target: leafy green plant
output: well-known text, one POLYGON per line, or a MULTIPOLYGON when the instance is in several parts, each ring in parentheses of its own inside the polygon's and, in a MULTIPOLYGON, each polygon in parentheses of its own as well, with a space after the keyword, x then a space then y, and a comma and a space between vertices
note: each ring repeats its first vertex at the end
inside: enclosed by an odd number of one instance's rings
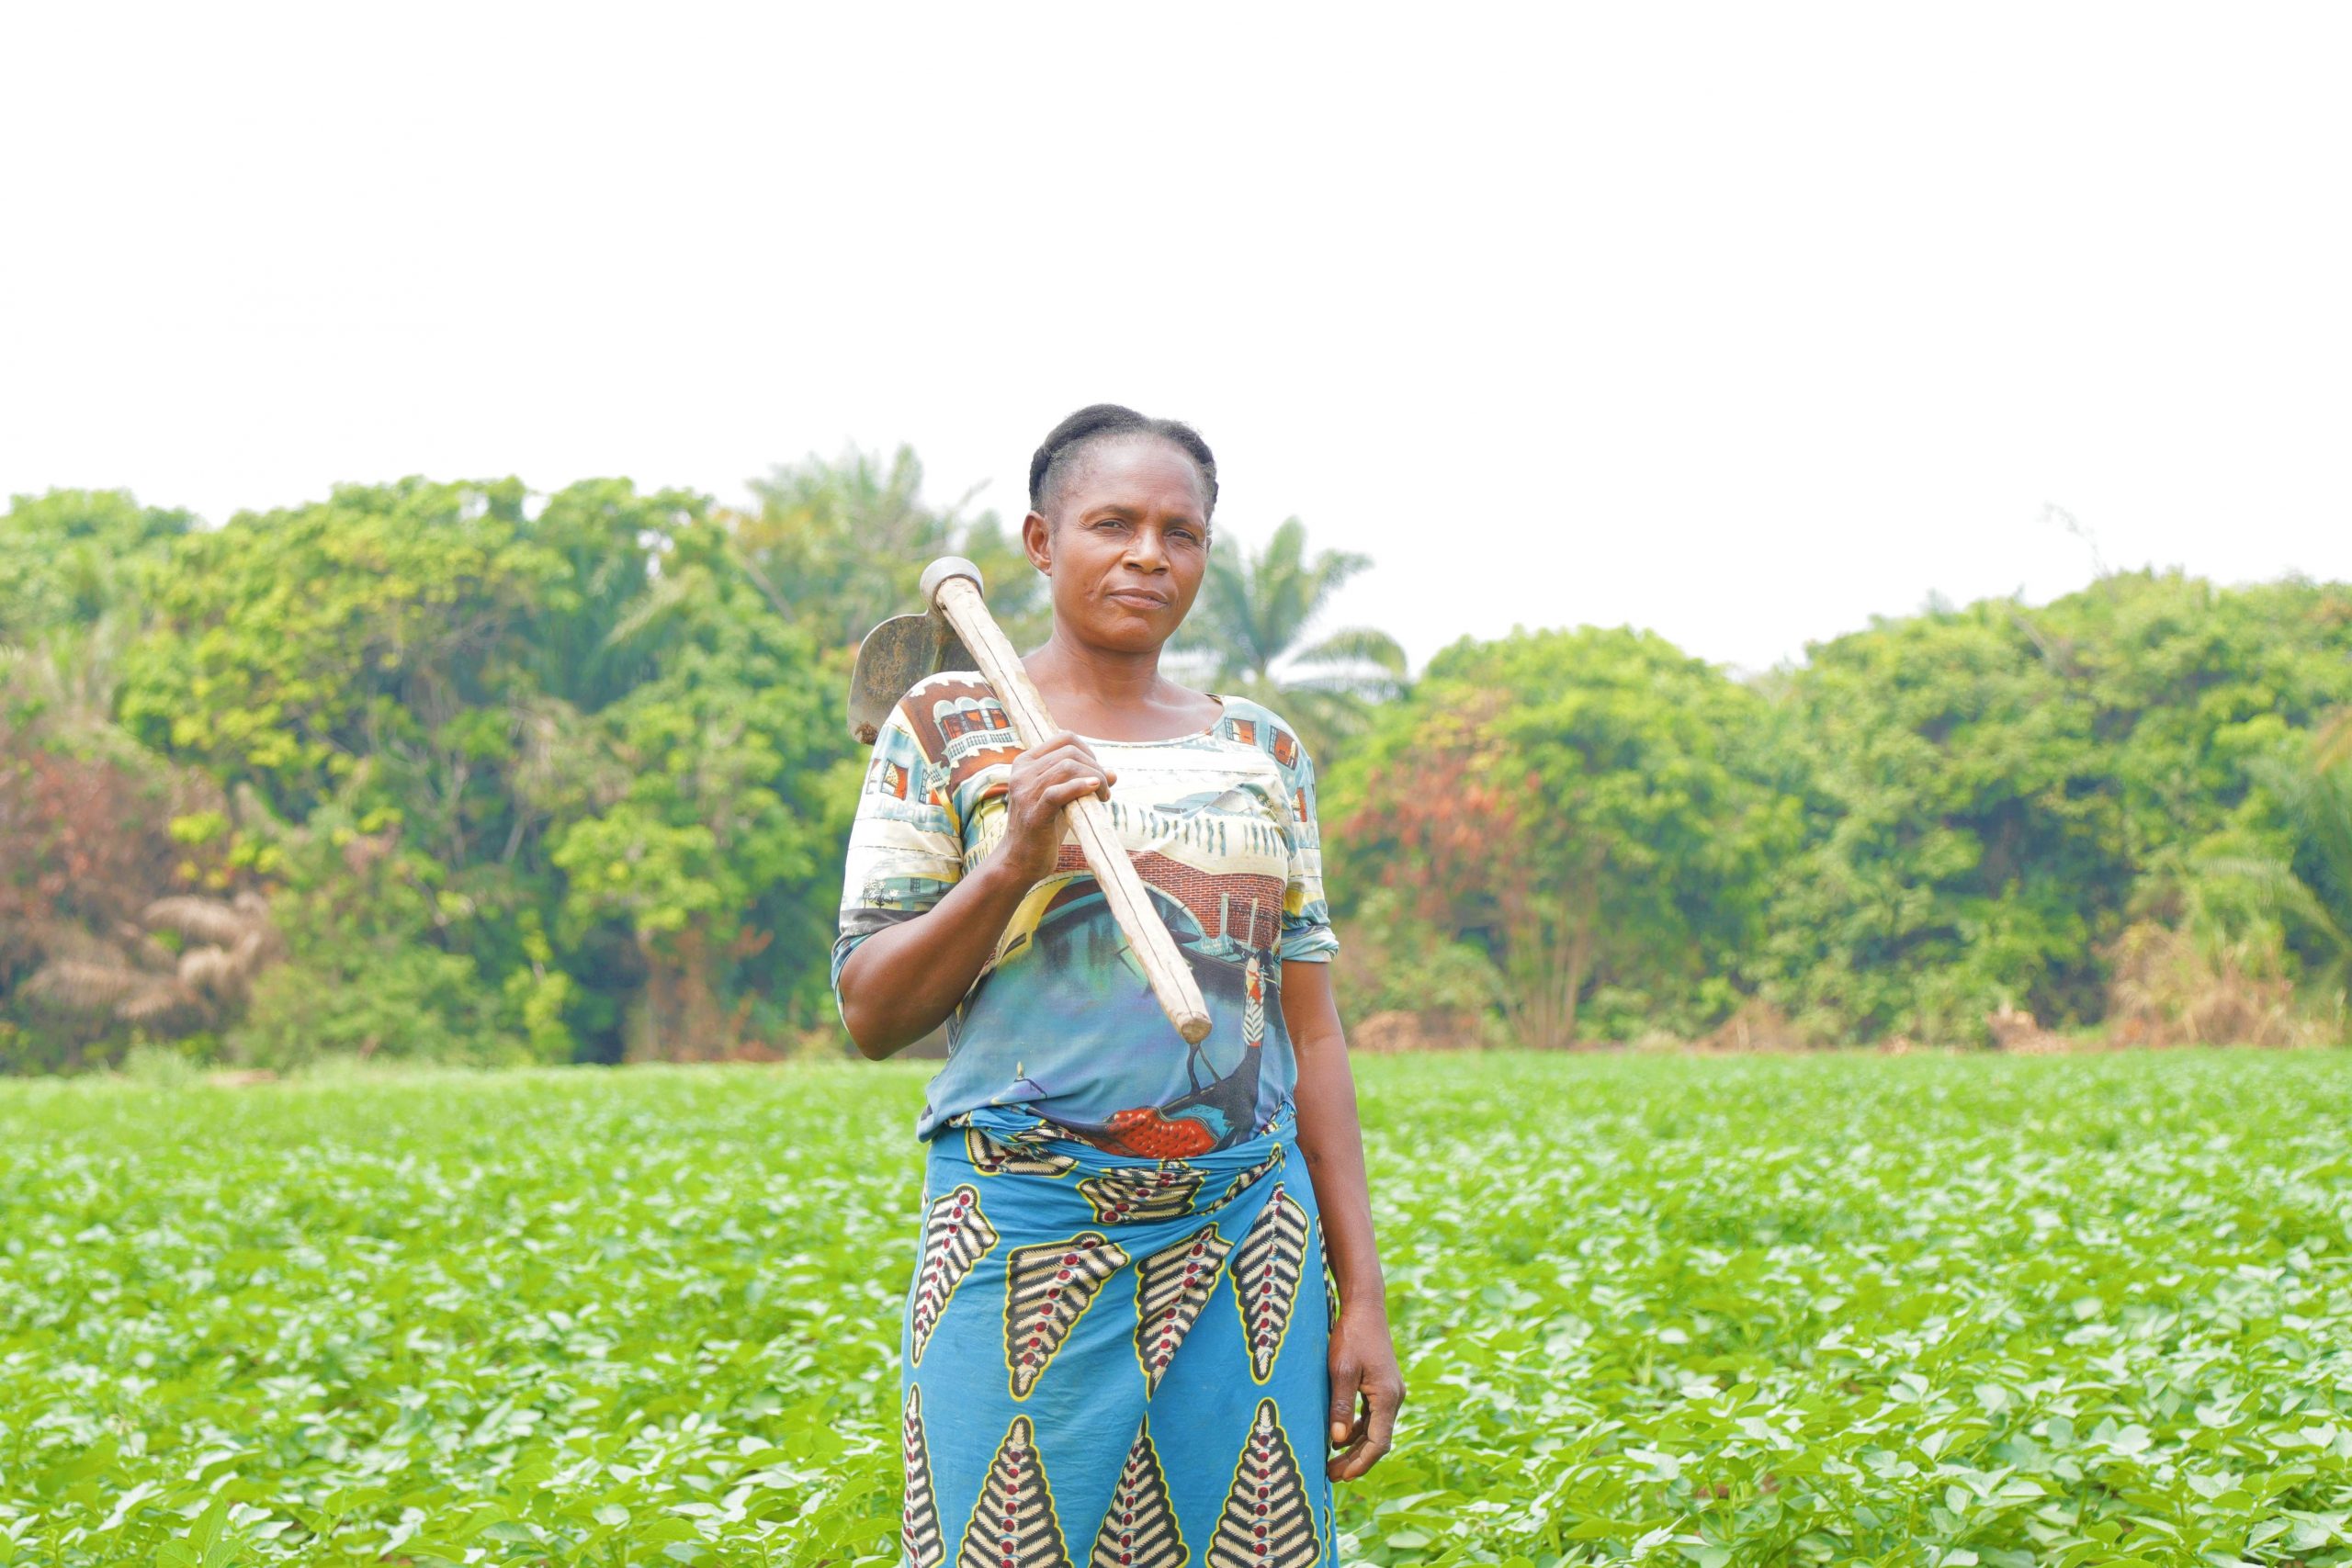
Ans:
POLYGON ((122 1074, 132 1082, 147 1088, 168 1090, 190 1088, 203 1081, 203 1070, 188 1053, 173 1045, 145 1043, 130 1047, 122 1063, 122 1074))
MULTIPOLYGON (((1409 1395, 1396 1453, 1338 1499, 1343 1564, 2200 1564, 2331 1568, 2352 1562, 2352 1396, 2351 1077, 2341 1052, 2183 1052, 2032 1058, 1948 1055, 1696 1058, 1511 1053, 1369 1059, 1359 1066, 1375 1208, 1409 1395)), ((918 1213, 920 1065, 314 1074, 241 1090, 85 1079, 0 1085, 0 1564, 807 1564, 876 1568, 897 1561, 896 1345, 918 1213)))

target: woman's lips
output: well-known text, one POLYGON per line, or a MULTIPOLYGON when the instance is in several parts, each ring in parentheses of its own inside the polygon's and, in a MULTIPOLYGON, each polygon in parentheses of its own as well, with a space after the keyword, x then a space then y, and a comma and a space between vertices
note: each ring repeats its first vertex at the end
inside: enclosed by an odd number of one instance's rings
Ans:
POLYGON ((1157 608, 1165 606, 1170 602, 1167 597, 1144 591, 1127 590, 1111 591, 1106 596, 1119 602, 1157 608))

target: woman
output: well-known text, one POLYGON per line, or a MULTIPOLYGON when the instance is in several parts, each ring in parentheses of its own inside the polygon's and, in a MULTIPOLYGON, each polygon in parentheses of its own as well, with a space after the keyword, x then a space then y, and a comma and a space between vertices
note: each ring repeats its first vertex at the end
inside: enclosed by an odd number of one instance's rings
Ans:
POLYGON ((1054 632, 1023 663, 1063 731, 1023 751, 992 691, 977 672, 938 674, 906 694, 877 738, 852 837, 833 978, 843 1022, 865 1056, 882 1059, 948 1021, 952 1048, 916 1125, 929 1145, 921 1250, 902 1329, 905 1552, 913 1568, 1117 1563, 1136 1568, 1333 1565, 1329 1480, 1360 1477, 1388 1450, 1402 1388, 1385 1314, 1352 1085, 1327 963, 1337 949, 1322 896, 1311 760, 1279 716, 1254 702, 1192 692, 1159 673, 1159 652, 1194 602, 1207 565, 1217 478, 1210 449, 1188 426, 1098 404, 1064 420, 1034 456, 1023 546, 1050 581, 1054 632), (1098 794, 1199 981, 1215 1027, 1192 1047, 1167 1023, 1084 863, 1060 808, 1098 794), (1334 1451, 1317 1474, 1309 1445, 1319 1430, 1334 1451))

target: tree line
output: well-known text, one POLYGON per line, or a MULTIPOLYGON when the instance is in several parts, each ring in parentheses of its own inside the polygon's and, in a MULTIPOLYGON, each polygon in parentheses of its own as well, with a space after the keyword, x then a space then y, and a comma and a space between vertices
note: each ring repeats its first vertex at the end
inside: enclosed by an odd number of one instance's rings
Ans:
MULTIPOLYGON (((236 516, 217 529, 115 491, 17 497, 0 522, 0 1071, 105 1066, 136 1045, 273 1068, 334 1053, 485 1063, 696 1059, 842 1048, 825 976, 846 830, 865 762, 841 711, 857 637, 910 605, 921 565, 951 550, 978 559, 1015 642, 1041 640, 1047 611, 1012 529, 992 514, 924 503, 920 464, 908 450, 777 467, 741 506, 602 479, 538 495, 515 479, 340 486, 322 502, 236 516)), ((1888 619, 1810 648, 1803 664, 1742 681, 1645 631, 1589 626, 1459 641, 1413 678, 1393 637, 1320 623, 1332 593, 1368 561, 1310 544, 1295 518, 1255 545, 1224 539, 1174 659, 1196 684, 1261 699, 1294 719, 1318 761, 1327 859, 1351 1022, 1368 1043, 2029 1041, 2052 1029, 2154 1042, 2342 1039, 2352 942, 2352 588, 2297 580, 2228 589, 2176 572, 2110 573, 2046 607, 2001 599, 1888 619)))

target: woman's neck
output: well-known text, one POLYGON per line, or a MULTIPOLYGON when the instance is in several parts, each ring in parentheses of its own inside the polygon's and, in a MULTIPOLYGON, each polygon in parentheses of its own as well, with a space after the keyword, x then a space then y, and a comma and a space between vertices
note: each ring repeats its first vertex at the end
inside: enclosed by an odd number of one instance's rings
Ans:
POLYGON ((1152 705, 1159 694, 1159 649, 1136 652, 1091 648, 1068 641, 1057 629, 1040 649, 1024 659, 1023 664, 1056 714, 1065 705, 1125 712, 1152 705))
POLYGON ((1065 640, 1058 632, 1023 661, 1057 726, 1080 734, 1112 739, 1157 740, 1187 734, 1213 721, 1223 705, 1210 704, 1204 716, 1200 695, 1164 679, 1159 671, 1159 649, 1135 652, 1091 648, 1065 640))

